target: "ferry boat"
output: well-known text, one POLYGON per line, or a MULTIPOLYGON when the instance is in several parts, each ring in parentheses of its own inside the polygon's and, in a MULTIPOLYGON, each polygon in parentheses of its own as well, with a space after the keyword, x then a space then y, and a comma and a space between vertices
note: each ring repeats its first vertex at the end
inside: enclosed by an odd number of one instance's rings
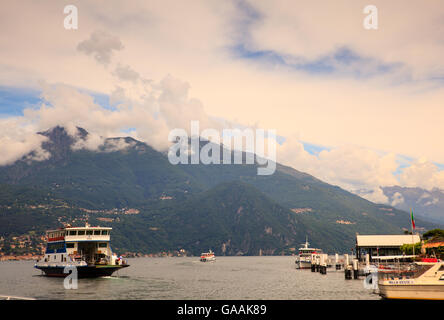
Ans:
POLYGON ((322 249, 316 248, 310 248, 309 245, 307 237, 306 240, 305 244, 303 244, 303 247, 299 248, 299 254, 295 262, 297 266, 298 269, 310 269, 311 267, 312 259, 312 255, 318 255, 323 253, 322 249))
POLYGON ((46 276, 59 277, 65 277, 69 273, 64 273, 66 267, 76 267, 78 278, 92 277, 109 276, 118 270, 128 267, 127 261, 113 253, 110 244, 110 235, 112 228, 108 227, 91 227, 88 223, 83 227, 73 227, 69 226, 55 230, 51 230, 47 231, 47 245, 45 255, 36 263, 34 267, 42 271, 46 276))
POLYGON ((215 261, 216 259, 214 254, 210 249, 209 252, 203 253, 201 254, 200 261, 205 262, 211 261, 215 261))
POLYGON ((424 300, 428 299, 435 300, 444 300, 444 262, 436 259, 423 259, 423 261, 415 262, 410 264, 387 267, 378 269, 378 281, 379 295, 384 298, 389 299, 417 299, 424 300))

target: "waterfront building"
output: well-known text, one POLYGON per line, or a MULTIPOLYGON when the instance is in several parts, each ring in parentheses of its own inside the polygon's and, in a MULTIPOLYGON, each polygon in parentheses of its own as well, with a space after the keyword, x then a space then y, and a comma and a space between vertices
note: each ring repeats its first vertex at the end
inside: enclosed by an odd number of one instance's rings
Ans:
POLYGON ((413 235, 362 235, 356 234, 356 256, 359 261, 363 261, 368 253, 371 261, 373 261, 372 257, 383 256, 398 256, 403 254, 400 248, 402 245, 407 244, 417 243, 421 241, 420 236, 416 234, 412 236, 413 235))

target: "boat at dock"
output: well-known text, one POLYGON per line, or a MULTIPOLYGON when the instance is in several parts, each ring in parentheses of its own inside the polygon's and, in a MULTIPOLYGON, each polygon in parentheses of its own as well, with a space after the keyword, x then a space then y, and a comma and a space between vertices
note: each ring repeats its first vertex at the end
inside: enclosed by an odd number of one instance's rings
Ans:
POLYGON ((209 250, 209 252, 203 253, 201 254, 200 261, 205 262, 215 261, 216 259, 214 254, 215 253, 211 251, 213 250, 209 250))
POLYGON ((110 244, 110 235, 112 228, 108 227, 92 227, 87 224, 83 227, 73 227, 69 226, 55 230, 51 230, 47 231, 47 244, 44 256, 36 263, 34 267, 42 271, 46 276, 57 277, 65 277, 69 272, 69 268, 75 267, 79 278, 91 277, 110 276, 116 271, 128 267, 127 261, 113 253, 110 244))
POLYGON ((378 286, 380 296, 387 299, 397 299, 444 300, 444 261, 436 259, 422 259, 422 261, 416 261, 412 263, 386 266, 379 266, 378 271, 378 286))
POLYGON ((299 248, 298 256, 297 257, 295 262, 297 266, 298 269, 310 269, 312 264, 312 259, 313 255, 317 255, 322 254, 322 249, 316 248, 310 248, 309 245, 308 240, 306 237, 306 241, 303 245, 303 247, 299 248))

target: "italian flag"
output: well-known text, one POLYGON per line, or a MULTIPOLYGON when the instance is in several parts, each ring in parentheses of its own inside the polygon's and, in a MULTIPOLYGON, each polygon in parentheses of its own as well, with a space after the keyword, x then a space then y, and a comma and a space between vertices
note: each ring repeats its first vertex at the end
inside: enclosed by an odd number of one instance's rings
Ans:
POLYGON ((411 208, 411 218, 412 228, 415 229, 415 223, 414 218, 413 211, 411 208))

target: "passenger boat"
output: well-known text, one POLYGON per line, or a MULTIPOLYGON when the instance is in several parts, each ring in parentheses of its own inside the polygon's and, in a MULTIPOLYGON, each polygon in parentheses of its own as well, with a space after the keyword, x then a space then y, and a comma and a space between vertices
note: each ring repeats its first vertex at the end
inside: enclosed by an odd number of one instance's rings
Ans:
POLYGON ((201 254, 200 261, 205 262, 211 261, 215 261, 216 259, 214 254, 210 249, 209 252, 203 253, 201 254))
POLYGON ((322 249, 316 248, 310 248, 309 245, 307 237, 306 240, 305 244, 303 244, 303 247, 299 248, 299 252, 298 257, 297 257, 295 262, 297 266, 298 269, 310 269, 311 267, 312 259, 312 255, 318 255, 323 253, 322 249))
POLYGON ((108 227, 91 227, 88 223, 83 227, 73 227, 69 226, 55 230, 51 230, 47 231, 47 245, 45 253, 42 259, 37 262, 34 267, 42 271, 46 276, 59 277, 65 277, 69 272, 64 269, 68 267, 76 267, 78 278, 91 277, 110 276, 116 271, 128 267, 127 261, 113 253, 110 244, 110 235, 112 228, 108 227))
POLYGON ((378 269, 378 286, 380 296, 387 299, 418 299, 423 300, 427 299, 438 300, 444 300, 444 262, 440 260, 424 259, 421 261, 402 265, 386 267, 378 269))

